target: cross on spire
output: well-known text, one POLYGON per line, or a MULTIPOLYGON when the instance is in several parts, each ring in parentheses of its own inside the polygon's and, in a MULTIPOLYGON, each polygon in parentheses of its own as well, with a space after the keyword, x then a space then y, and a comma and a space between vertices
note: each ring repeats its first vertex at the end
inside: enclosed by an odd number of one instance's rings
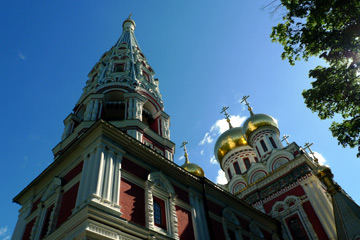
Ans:
POLYGON ((250 106, 249 102, 247 100, 249 97, 249 95, 245 96, 244 96, 241 101, 241 103, 245 102, 245 105, 249 106, 248 107, 248 111, 249 111, 251 116, 255 115, 254 114, 251 107, 250 106))
POLYGON ((314 145, 312 144, 314 143, 305 143, 304 147, 305 146, 305 148, 303 149, 307 150, 305 149, 309 149, 310 153, 313 157, 314 160, 316 164, 318 164, 318 160, 315 156, 314 152, 311 150, 310 146, 314 145))
POLYGON ((189 143, 187 141, 183 141, 180 147, 183 148, 184 148, 184 155, 186 163, 189 163, 187 150, 186 147, 186 145, 189 143))
POLYGON ((223 110, 219 113, 224 113, 226 119, 229 125, 230 130, 232 128, 233 128, 230 121, 230 115, 228 114, 226 110, 230 108, 227 106, 225 106, 221 109, 223 110))
POLYGON ((281 141, 286 141, 287 145, 289 145, 290 144, 288 140, 287 139, 291 136, 287 135, 283 135, 283 137, 281 141))

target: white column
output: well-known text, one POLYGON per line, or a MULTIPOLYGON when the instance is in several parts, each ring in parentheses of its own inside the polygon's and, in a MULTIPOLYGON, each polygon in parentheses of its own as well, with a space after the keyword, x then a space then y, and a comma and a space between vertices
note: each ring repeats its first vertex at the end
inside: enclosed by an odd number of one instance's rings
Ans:
POLYGON ((301 184, 305 192, 319 219, 328 235, 329 239, 336 239, 335 224, 332 205, 329 200, 326 196, 324 191, 317 179, 311 179, 316 177, 313 176, 301 182, 301 184))
POLYGON ((143 106, 142 102, 139 99, 135 99, 135 106, 136 106, 134 110, 136 111, 134 111, 135 115, 135 119, 140 119, 138 120, 142 121, 142 114, 143 106))
POLYGON ((122 158, 122 154, 118 154, 113 158, 115 159, 114 164, 113 182, 112 189, 112 193, 111 200, 115 206, 119 206, 120 195, 121 171, 121 166, 122 158))
POLYGON ((90 100, 86 105, 86 109, 84 115, 84 121, 89 121, 91 119, 91 115, 93 108, 94 101, 92 100, 90 100))
POLYGON ((94 153, 92 152, 84 158, 83 162, 83 166, 81 176, 79 188, 76 202, 76 206, 79 207, 82 202, 85 201, 87 196, 85 196, 88 191, 87 192, 87 187, 90 185, 87 183, 87 179, 89 174, 90 163, 91 164, 90 160, 94 153))
POLYGON ((101 197, 108 201, 111 201, 111 192, 112 188, 111 188, 113 180, 114 154, 115 153, 111 150, 108 150, 107 152, 107 156, 105 160, 105 164, 103 182, 103 188, 102 192, 101 197))
POLYGON ((11 239, 14 240, 21 240, 26 227, 26 223, 25 218, 30 214, 31 208, 31 202, 29 201, 28 203, 24 204, 20 210, 19 211, 19 216, 11 239))
POLYGON ((128 102, 128 110, 127 108, 128 118, 126 119, 133 119, 133 113, 134 103, 134 99, 130 98, 128 102))
POLYGON ((190 192, 190 204, 193 206, 195 215, 195 227, 193 228, 197 229, 196 235, 196 239, 210 239, 209 232, 207 228, 206 222, 207 222, 206 216, 204 213, 203 207, 201 203, 200 198, 194 194, 195 193, 190 192))
POLYGON ((99 109, 99 101, 97 98, 94 103, 94 106, 92 110, 91 119, 93 121, 97 120, 97 117, 99 109))
POLYGON ((173 236, 175 239, 179 239, 178 230, 178 219, 177 219, 175 203, 177 195, 173 194, 170 194, 169 203, 170 201, 170 206, 171 224, 173 236))
POLYGON ((95 194, 99 197, 101 198, 102 196, 102 192, 104 180, 105 159, 105 148, 101 148, 104 149, 99 154, 97 158, 97 168, 95 169, 95 173, 94 178, 96 182, 95 184, 96 188, 95 194))
POLYGON ((146 182, 145 193, 145 205, 146 223, 146 227, 153 230, 154 228, 154 219, 153 200, 153 193, 152 193, 154 185, 156 185, 152 182, 148 181, 146 182))

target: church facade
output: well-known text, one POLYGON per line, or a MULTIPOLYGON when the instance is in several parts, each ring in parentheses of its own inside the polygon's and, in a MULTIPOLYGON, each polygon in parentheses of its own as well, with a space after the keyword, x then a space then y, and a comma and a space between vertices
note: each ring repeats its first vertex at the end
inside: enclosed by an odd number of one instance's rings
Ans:
POLYGON ((53 149, 54 162, 13 199, 21 207, 12 240, 63 239, 120 239, 127 240, 150 239, 212 240, 285 239, 360 239, 360 209, 341 189, 333 180, 330 168, 322 166, 301 147, 295 143, 289 143, 285 136, 286 146, 282 143, 276 119, 266 114, 254 114, 245 97, 244 101, 248 106, 250 116, 241 127, 232 127, 226 107, 224 111, 230 128, 220 136, 215 145, 215 155, 229 183, 225 185, 217 185, 206 178, 201 167, 189 161, 185 141, 183 145, 186 161, 181 167, 173 162, 175 145, 170 139, 170 117, 164 110, 164 105, 159 89, 159 82, 140 47, 134 33, 136 25, 130 17, 123 22, 123 32, 115 45, 100 58, 88 75, 88 79, 81 95, 72 112, 64 121, 65 127, 60 143, 53 149))
POLYGON ((179 166, 173 162, 175 144, 170 141, 170 117, 164 111, 158 80, 154 77, 155 73, 140 48, 134 35, 135 23, 130 17, 123 22, 123 32, 116 44, 101 57, 99 61, 90 72, 83 93, 72 112, 64 121, 65 127, 61 142, 53 150, 54 162, 13 199, 21 206, 17 223, 12 239, 124 239, 129 240, 144 239, 281 239, 281 227, 279 221, 252 207, 232 194, 205 178, 201 168, 187 160, 184 165, 179 166))

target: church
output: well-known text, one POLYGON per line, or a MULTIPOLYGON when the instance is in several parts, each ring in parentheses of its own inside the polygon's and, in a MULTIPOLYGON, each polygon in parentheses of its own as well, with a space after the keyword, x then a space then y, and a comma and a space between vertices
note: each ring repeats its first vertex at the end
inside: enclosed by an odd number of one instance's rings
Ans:
POLYGON ((53 149, 54 161, 36 178, 13 199, 21 206, 18 219, 12 239, 122 239, 126 240, 149 239, 205 239, 225 239, 229 240, 256 239, 360 239, 360 208, 341 189, 333 180, 331 170, 319 164, 308 144, 309 154, 294 142, 283 145, 277 120, 270 115, 254 113, 247 100, 247 96, 242 99, 248 105, 249 117, 242 126, 233 127, 224 107, 223 111, 230 127, 218 138, 214 147, 215 155, 229 183, 225 185, 217 185, 206 178, 201 166, 191 163, 186 148, 186 142, 183 143, 185 162, 181 167, 174 162, 175 145, 170 139, 170 117, 164 110, 164 105, 159 89, 159 81, 139 45, 134 33, 137 24, 129 17, 123 23, 123 32, 114 46, 104 54, 91 70, 82 94, 72 111, 64 121, 65 127, 59 144, 53 149))

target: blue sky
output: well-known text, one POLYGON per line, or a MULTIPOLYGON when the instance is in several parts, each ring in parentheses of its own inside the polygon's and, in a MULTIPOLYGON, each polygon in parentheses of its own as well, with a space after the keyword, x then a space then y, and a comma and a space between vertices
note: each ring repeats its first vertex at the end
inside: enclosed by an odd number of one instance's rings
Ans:
POLYGON ((2 190, 0 228, 0 240, 8 239, 16 224, 19 206, 12 202, 12 198, 45 169, 53 160, 51 149, 60 141, 65 117, 71 112, 81 94, 89 72, 104 52, 110 49, 121 35, 122 23, 131 12, 137 25, 135 34, 142 50, 159 79, 166 112, 171 116, 171 140, 176 143, 175 163, 183 165, 181 142, 188 141, 189 160, 202 166, 207 177, 215 182, 218 176, 219 166, 212 163, 213 148, 223 122, 219 122, 223 117, 220 113, 222 107, 227 105, 235 125, 250 114, 239 101, 245 95, 250 95, 249 100, 255 113, 265 113, 277 118, 281 135, 290 135, 289 140, 303 146, 305 142, 313 142, 313 150, 321 154, 332 169, 336 180, 356 202, 360 203, 360 194, 354 180, 360 168, 360 160, 355 157, 357 151, 340 147, 328 129, 332 120, 322 121, 305 106, 301 92, 311 86, 307 71, 322 63, 315 58, 307 62, 298 62, 294 68, 280 58, 282 47, 269 39, 271 29, 281 18, 262 9, 270 0, 245 1, 183 1, 34 1, 4 1, 0 10, 0 23, 2 36, 0 40, 0 67, 2 92, 0 96, 3 132, 1 143, 2 166, 0 170, 0 186, 2 190))

